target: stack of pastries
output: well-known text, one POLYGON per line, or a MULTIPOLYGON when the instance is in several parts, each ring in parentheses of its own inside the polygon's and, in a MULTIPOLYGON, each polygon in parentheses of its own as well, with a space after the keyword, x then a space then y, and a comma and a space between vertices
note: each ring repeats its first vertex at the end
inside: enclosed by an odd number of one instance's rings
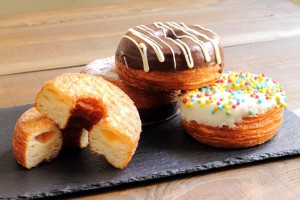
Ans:
POLYGON ((162 122, 167 120, 173 117, 178 114, 179 108, 179 100, 180 90, 172 90, 168 91, 164 90, 147 90, 132 86, 126 83, 120 79, 117 73, 115 66, 115 58, 113 57, 103 59, 95 60, 84 67, 80 72, 94 75, 99 76, 112 83, 124 91, 133 101, 138 110, 141 120, 143 125, 149 125, 162 122))
POLYGON ((105 59, 97 60, 87 65, 81 72, 100 76, 118 86, 129 95, 136 105, 142 120, 143 124, 152 124, 166 120, 177 114, 179 105, 178 97, 180 90, 201 87, 214 82, 219 78, 222 71, 223 63, 223 51, 220 39, 214 32, 199 26, 188 26, 184 24, 157 22, 146 26, 142 25, 130 29, 123 35, 115 53, 115 57, 105 59))
POLYGON ((246 72, 229 72, 223 73, 224 62, 223 47, 219 36, 212 31, 197 25, 187 25, 183 23, 167 22, 156 22, 149 25, 142 25, 131 28, 122 36, 114 57, 94 61, 83 68, 80 74, 64 74, 46 83, 36 98, 35 107, 23 114, 17 123, 13 143, 14 153, 17 161, 27 168, 35 166, 45 160, 50 160, 56 157, 62 146, 72 146, 85 147, 89 144, 93 151, 104 156, 114 166, 118 168, 124 168, 130 160, 136 149, 141 131, 141 124, 145 125, 165 121, 176 115, 180 106, 182 124, 189 135, 204 144, 222 148, 243 148, 257 145, 266 142, 274 136, 282 123, 283 115, 283 110, 286 106, 286 96, 280 84, 263 74, 253 74, 246 72), (51 145, 51 151, 45 150, 51 145))
POLYGON ((180 98, 180 107, 182 123, 187 132, 194 138, 204 144, 224 148, 243 148, 257 145, 266 142, 276 134, 282 122, 283 116, 283 108, 287 107, 285 93, 279 83, 262 74, 253 74, 246 72, 228 72, 222 74, 224 65, 223 47, 219 36, 210 30, 197 25, 187 25, 183 23, 166 22, 168 23, 157 22, 147 26, 143 25, 132 28, 122 37, 115 55, 115 64, 118 76, 126 84, 148 90, 182 90, 183 92, 180 98))

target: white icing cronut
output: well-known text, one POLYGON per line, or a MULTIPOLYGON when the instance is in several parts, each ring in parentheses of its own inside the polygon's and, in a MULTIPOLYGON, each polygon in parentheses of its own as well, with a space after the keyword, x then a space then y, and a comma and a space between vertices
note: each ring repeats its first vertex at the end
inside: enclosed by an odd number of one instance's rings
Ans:
POLYGON ((223 126, 227 126, 230 128, 234 128, 236 123, 241 123, 243 118, 265 113, 268 109, 281 107, 286 108, 287 107, 286 100, 286 95, 279 83, 266 76, 263 74, 253 74, 246 72, 228 72, 223 74, 219 80, 215 84, 202 88, 184 92, 180 99, 180 106, 182 119, 188 121, 195 121, 199 124, 222 128, 223 126))

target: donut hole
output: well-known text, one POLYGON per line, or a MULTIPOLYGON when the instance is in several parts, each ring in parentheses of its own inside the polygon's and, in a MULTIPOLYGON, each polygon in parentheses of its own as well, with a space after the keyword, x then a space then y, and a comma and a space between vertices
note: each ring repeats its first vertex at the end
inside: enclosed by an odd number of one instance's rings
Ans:
POLYGON ((78 147, 83 148, 87 146, 88 144, 88 131, 80 127, 77 127, 71 126, 64 129, 62 131, 63 141, 63 145, 66 147, 78 147))
POLYGON ((169 30, 167 31, 166 32, 166 38, 169 38, 175 40, 179 38, 171 31, 169 30))
POLYGON ((71 116, 67 124, 67 127, 78 127, 83 128, 89 131, 93 126, 94 125, 100 121, 105 117, 106 110, 103 109, 105 109, 101 102, 100 103, 98 99, 88 98, 81 98, 76 101, 76 105, 72 112, 71 116))

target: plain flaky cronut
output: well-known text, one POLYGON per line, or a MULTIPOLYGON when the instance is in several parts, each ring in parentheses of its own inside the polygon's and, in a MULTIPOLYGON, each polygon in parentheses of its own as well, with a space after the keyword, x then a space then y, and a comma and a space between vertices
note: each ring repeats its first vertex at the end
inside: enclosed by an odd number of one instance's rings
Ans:
POLYGON ((63 74, 46 83, 36 97, 35 108, 40 112, 44 114, 57 123, 60 128, 63 129, 69 126, 75 126, 83 128, 89 131, 89 140, 90 148, 98 154, 104 155, 108 161, 110 163, 117 168, 124 168, 131 159, 137 146, 141 130, 141 122, 137 110, 132 101, 124 92, 117 87, 101 78, 92 75, 76 73, 70 74, 63 74))

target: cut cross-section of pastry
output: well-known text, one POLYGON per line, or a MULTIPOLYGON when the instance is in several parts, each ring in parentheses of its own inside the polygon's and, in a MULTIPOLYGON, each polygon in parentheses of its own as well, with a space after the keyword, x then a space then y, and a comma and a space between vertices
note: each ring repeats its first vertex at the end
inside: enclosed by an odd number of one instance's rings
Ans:
POLYGON ((138 112, 131 99, 120 89, 102 78, 87 74, 73 73, 61 75, 47 82, 36 97, 35 106, 38 111, 46 115, 58 124, 61 129, 71 126, 83 128, 89 131, 89 140, 90 148, 98 154, 104 155, 108 161, 116 168, 124 168, 131 159, 137 146, 141 130, 141 121, 138 112))
POLYGON ((22 166, 29 169, 36 166, 45 161, 50 161, 55 158, 58 154, 62 146, 63 142, 61 132, 57 125, 45 115, 41 114, 33 108, 31 108, 24 113, 19 119, 16 124, 12 145, 13 145, 13 152, 16 159, 22 166))
POLYGON ((56 123, 50 119, 45 115, 40 113, 34 108, 30 108, 20 117, 16 124, 15 129, 13 140, 13 151, 16 158, 19 163, 25 167, 29 169, 38 165, 44 161, 50 161, 57 156, 61 148, 70 148, 68 147, 77 148, 82 148, 87 147, 88 143, 88 133, 85 129, 77 127, 67 127, 66 129, 60 130, 56 123))

